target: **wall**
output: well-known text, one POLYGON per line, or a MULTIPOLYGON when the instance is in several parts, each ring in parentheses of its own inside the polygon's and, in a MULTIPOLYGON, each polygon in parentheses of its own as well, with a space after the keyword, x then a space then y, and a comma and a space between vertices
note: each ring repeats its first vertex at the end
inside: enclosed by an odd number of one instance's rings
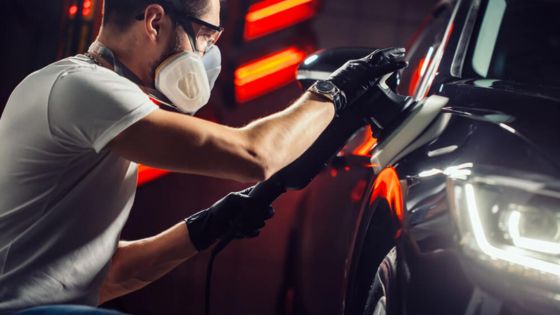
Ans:
POLYGON ((343 0, 324 0, 323 11, 314 24, 319 38, 320 47, 327 48, 339 46, 354 46, 383 47, 404 45, 417 28, 425 16, 429 13, 432 6, 438 2, 434 0, 343 0))

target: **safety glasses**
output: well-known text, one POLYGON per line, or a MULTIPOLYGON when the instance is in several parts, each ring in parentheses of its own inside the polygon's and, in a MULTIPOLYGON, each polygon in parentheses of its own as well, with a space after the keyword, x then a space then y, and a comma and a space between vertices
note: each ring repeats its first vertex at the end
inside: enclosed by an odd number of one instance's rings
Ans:
POLYGON ((216 44, 222 33, 224 29, 222 26, 217 26, 191 16, 183 16, 178 16, 177 19, 183 28, 194 41, 190 40, 195 50, 203 54, 207 52, 212 46, 216 44))
MULTIPOLYGON (((182 13, 179 10, 170 8, 171 3, 164 1, 162 4, 166 3, 164 9, 169 12, 172 17, 180 24, 188 35, 191 45, 195 51, 204 54, 218 41, 224 29, 222 26, 217 26, 202 20, 182 13)), ((136 20, 144 20, 144 12, 135 17, 136 20)))

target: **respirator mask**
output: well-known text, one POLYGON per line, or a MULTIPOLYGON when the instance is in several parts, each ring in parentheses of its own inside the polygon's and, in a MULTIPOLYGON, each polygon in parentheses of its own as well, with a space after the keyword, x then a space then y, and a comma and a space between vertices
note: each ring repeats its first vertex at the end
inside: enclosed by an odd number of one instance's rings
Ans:
MULTIPOLYGON (((99 56, 111 63, 115 72, 129 79, 138 85, 159 104, 173 107, 181 112, 192 115, 209 102, 211 91, 221 71, 221 52, 215 44, 223 31, 223 27, 214 25, 194 17, 188 15, 180 10, 181 4, 176 4, 176 1, 169 1, 165 8, 173 18, 177 24, 181 26, 188 36, 193 52, 180 52, 173 54, 167 58, 156 68, 154 81, 156 90, 146 87, 138 77, 118 60, 110 50, 98 42, 93 43, 88 52, 91 58, 95 60, 95 56, 99 56)), ((144 15, 140 14, 134 18, 140 20, 144 20, 144 15)))
POLYGON ((155 88, 173 103, 172 104, 180 111, 192 115, 208 103, 212 89, 218 77, 221 70, 221 54, 218 46, 212 45, 205 53, 203 57, 196 53, 192 52, 181 52, 173 55, 164 60, 156 69, 155 74, 155 88))
POLYGON ((223 31, 223 27, 217 26, 175 10, 171 13, 177 24, 181 26, 186 33, 192 48, 193 52, 181 52, 172 55, 166 59, 155 69, 155 88, 173 103, 178 110, 191 115, 208 103, 211 90, 221 70, 221 53, 215 44, 223 31))

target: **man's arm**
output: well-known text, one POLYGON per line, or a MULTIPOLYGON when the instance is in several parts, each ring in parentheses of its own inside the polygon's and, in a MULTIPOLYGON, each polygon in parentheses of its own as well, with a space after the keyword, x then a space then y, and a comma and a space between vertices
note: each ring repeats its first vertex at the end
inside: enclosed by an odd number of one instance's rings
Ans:
POLYGON ((148 165, 180 172, 191 173, 234 179, 240 181, 257 181, 266 179, 293 161, 305 152, 331 122, 336 112, 341 112, 378 83, 379 77, 406 66, 404 59, 404 49, 390 48, 376 51, 363 58, 349 61, 332 74, 328 79, 340 92, 329 101, 320 96, 307 92, 291 106, 285 110, 254 122, 243 128, 232 128, 188 116, 156 110, 118 135, 109 145, 112 150, 127 159, 148 165))
POLYGON ((190 173, 233 179, 240 181, 257 181, 265 179, 293 161, 307 149, 328 125, 334 117, 335 111, 332 103, 310 93, 306 93, 289 108, 280 112, 254 122, 242 128, 232 128, 193 117, 161 110, 156 110, 124 131, 109 144, 110 148, 123 157, 147 165, 179 172, 190 173))
MULTIPOLYGON (((238 129, 227 127, 191 117, 157 110, 123 132, 110 144, 111 148, 123 156, 148 165, 180 171, 244 180, 264 179, 297 158, 310 146, 332 120, 336 108, 338 113, 376 83, 374 78, 402 67, 400 60, 405 50, 381 50, 361 59, 352 61, 348 66, 344 66, 331 76, 339 88, 343 87, 345 96, 342 103, 335 101, 335 106, 308 92, 288 109, 238 129), (357 74, 364 78, 357 81, 352 80, 357 74)), ((113 258, 111 267, 101 290, 100 303, 139 289, 162 276, 197 252, 189 235, 193 235, 192 239, 201 251, 229 230, 230 222, 247 207, 252 199, 242 193, 234 193, 227 196, 210 208, 188 218, 187 225, 180 223, 156 236, 138 241, 121 243, 113 258), (239 199, 244 200, 245 207, 238 206, 239 199)), ((247 230, 261 229, 269 215, 242 219, 248 225, 247 230)), ((250 211, 252 215, 268 212, 250 211)))
POLYGON ((236 238, 253 237, 259 234, 261 228, 265 227, 265 221, 271 218, 275 210, 270 206, 257 205, 248 195, 253 187, 238 192, 230 193, 209 207, 190 216, 182 222, 155 236, 141 240, 129 242, 121 241, 112 259, 110 269, 101 287, 99 299, 100 304, 112 299, 137 290, 158 279, 195 254, 208 248, 232 229, 236 238))
POLYGON ((107 275, 102 285, 99 298, 99 304, 137 290, 160 278, 180 264, 197 253, 197 252, 190 239, 186 224, 182 222, 155 236, 148 238, 130 242, 126 241, 121 241, 112 259, 111 266, 107 275))

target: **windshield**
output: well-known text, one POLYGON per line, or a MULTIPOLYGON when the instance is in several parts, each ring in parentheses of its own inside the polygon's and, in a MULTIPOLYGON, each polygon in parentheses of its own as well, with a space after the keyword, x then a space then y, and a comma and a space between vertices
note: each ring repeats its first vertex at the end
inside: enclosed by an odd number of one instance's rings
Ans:
POLYGON ((480 77, 492 79, 500 79, 517 82, 551 86, 560 86, 560 0, 488 0, 482 15, 478 22, 478 33, 473 39, 470 55, 470 67, 472 72, 480 77))

